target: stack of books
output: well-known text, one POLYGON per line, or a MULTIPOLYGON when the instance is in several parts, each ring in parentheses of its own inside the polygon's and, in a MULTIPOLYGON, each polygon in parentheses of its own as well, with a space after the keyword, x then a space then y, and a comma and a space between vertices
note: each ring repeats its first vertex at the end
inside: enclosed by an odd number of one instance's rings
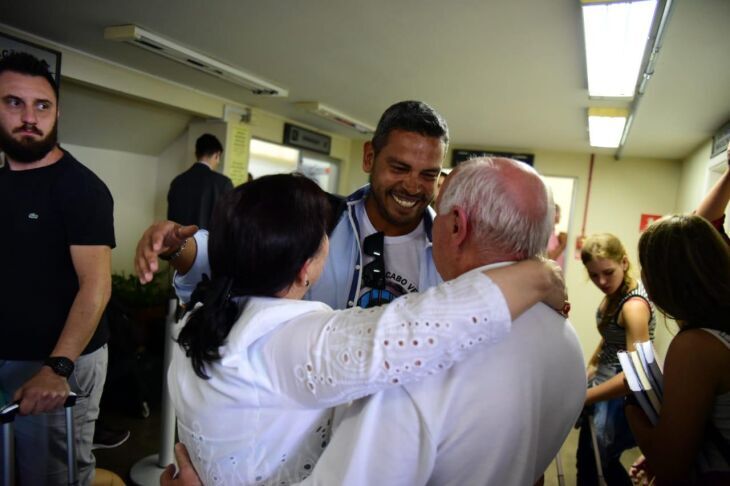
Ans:
POLYGON ((662 365, 658 361, 655 351, 651 342, 635 343, 635 351, 619 352, 618 357, 630 389, 652 424, 656 425, 660 413, 663 390, 663 380, 662 365))

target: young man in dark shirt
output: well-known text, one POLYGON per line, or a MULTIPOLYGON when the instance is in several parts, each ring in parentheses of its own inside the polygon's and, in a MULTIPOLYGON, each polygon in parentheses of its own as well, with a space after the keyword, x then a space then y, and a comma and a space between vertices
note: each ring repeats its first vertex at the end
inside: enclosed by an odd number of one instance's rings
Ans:
POLYGON ((91 484, 96 463, 90 448, 107 366, 106 326, 98 326, 111 291, 111 249, 115 246, 112 197, 104 182, 57 145, 58 89, 43 62, 28 54, 14 53, 0 60, 0 149, 4 154, 0 177, 0 226, 5 231, 0 243, 4 276, 0 283, 0 401, 20 401, 20 416, 15 423, 17 484, 66 484, 65 427, 62 405, 71 390, 79 396, 74 409, 80 484, 91 484))

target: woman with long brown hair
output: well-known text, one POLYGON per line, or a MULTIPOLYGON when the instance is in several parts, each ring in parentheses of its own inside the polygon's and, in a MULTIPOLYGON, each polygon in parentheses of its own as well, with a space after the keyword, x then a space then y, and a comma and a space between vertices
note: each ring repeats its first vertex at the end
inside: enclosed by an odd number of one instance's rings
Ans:
POLYGON ((626 414, 637 441, 647 460, 648 469, 655 475, 660 484, 730 484, 730 249, 716 230, 702 216, 676 215, 667 217, 651 225, 639 240, 639 256, 646 289, 659 310, 676 321, 680 330, 668 348, 664 370, 663 402, 657 425, 653 427, 638 406, 626 406, 626 414))

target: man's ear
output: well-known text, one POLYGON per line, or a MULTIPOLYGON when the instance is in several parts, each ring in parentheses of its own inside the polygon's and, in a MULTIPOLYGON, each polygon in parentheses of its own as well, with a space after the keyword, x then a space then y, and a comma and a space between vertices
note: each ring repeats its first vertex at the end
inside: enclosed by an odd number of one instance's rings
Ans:
POLYGON ((363 148, 363 156, 362 167, 364 172, 370 174, 373 168, 375 156, 373 147, 371 141, 365 141, 363 148))
POLYGON ((453 243, 459 246, 463 245, 469 236, 468 217, 467 213, 462 207, 454 206, 450 212, 450 226, 451 224, 450 234, 453 243))

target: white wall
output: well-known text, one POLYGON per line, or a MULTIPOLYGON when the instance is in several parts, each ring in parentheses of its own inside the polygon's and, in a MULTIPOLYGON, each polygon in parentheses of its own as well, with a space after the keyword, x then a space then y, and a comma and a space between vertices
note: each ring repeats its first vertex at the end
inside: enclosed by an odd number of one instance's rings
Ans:
POLYGON ((157 158, 133 153, 95 148, 63 143, 63 147, 104 181, 112 193, 114 200, 114 223, 117 247, 112 251, 112 269, 116 272, 132 272, 134 251, 138 238, 148 226, 155 202, 155 187, 157 175, 157 158))
POLYGON ((148 215, 148 225, 154 221, 167 219, 167 193, 169 189, 169 185, 173 178, 185 170, 195 162, 188 151, 188 134, 186 130, 162 152, 157 160, 154 200, 154 212, 148 215))

